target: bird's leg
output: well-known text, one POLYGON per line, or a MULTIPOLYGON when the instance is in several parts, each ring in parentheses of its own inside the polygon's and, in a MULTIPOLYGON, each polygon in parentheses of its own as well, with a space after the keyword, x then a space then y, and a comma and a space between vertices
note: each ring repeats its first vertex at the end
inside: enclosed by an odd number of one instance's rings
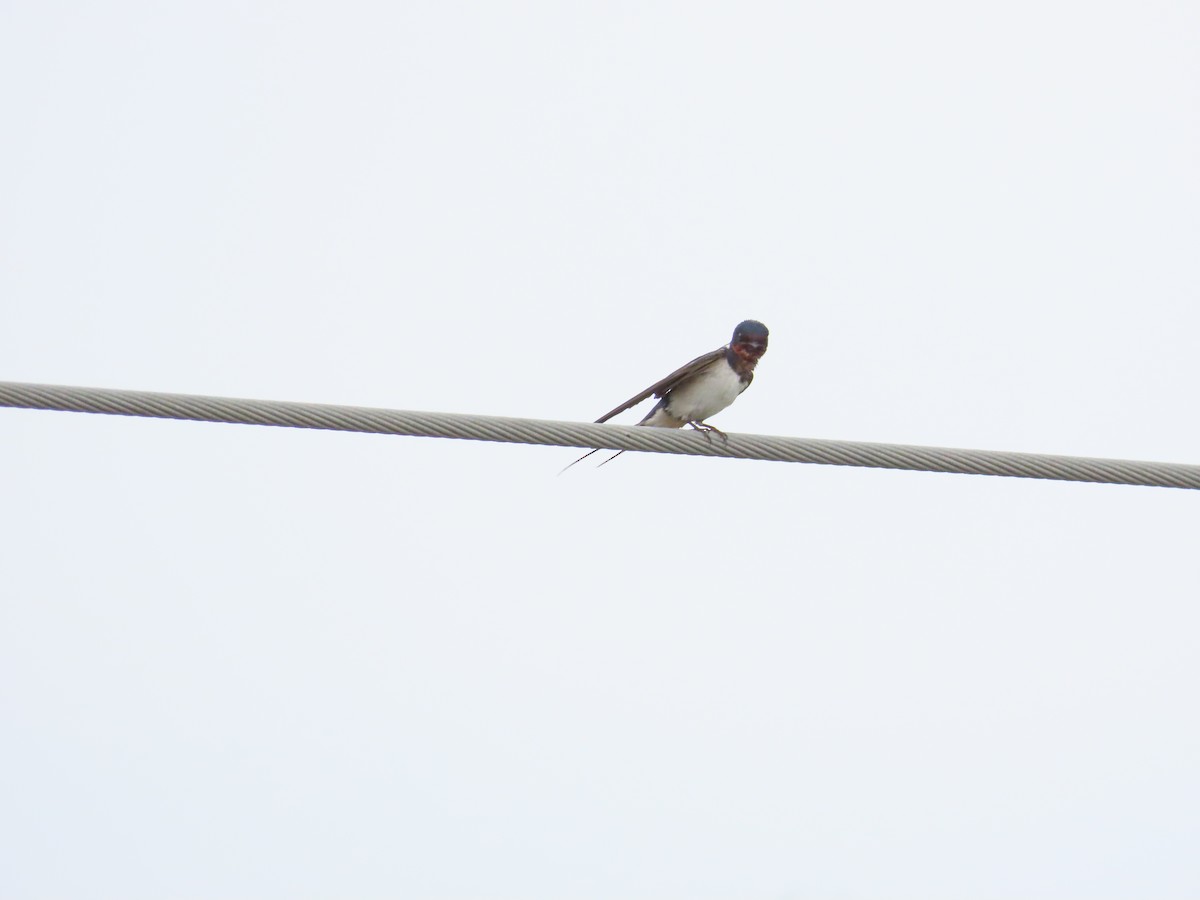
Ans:
POLYGON ((692 428, 702 433, 709 444, 712 444, 711 432, 717 429, 715 429, 703 422, 692 421, 687 424, 692 428))
POLYGON ((728 446, 728 438, 726 434, 719 429, 707 423, 700 421, 692 421, 687 423, 694 429, 699 431, 704 434, 707 440, 711 443, 711 434, 715 433, 720 436, 724 444, 728 446))

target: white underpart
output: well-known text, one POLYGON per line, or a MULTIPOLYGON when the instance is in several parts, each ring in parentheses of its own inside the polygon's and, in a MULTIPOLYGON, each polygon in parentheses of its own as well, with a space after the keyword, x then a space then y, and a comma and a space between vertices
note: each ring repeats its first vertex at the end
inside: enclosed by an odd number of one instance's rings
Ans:
POLYGON ((659 410, 641 424, 648 426, 663 427, 680 427, 689 422, 702 422, 728 407, 748 387, 723 359, 670 392, 668 400, 669 415, 666 410, 659 410))

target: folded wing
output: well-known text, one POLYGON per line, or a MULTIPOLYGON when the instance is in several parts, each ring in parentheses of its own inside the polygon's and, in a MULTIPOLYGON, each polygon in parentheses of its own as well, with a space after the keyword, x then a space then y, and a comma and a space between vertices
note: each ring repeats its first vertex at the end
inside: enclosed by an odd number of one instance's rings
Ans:
POLYGON ((724 358, 727 348, 724 346, 694 359, 672 373, 626 401, 596 420, 596 423, 603 423, 618 414, 640 403, 651 396, 661 398, 683 380, 724 358))

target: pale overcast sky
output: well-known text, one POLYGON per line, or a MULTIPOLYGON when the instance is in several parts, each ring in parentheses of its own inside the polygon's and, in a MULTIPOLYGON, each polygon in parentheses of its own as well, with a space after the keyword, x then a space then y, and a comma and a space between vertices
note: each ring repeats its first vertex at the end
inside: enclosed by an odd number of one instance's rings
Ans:
MULTIPOLYGON (((0 531, 0 895, 17 898, 1183 898, 1200 894, 1200 597, 1195 492, 630 454, 556 479, 572 450, 0 410, 6 470, 0 531)), ((0 12, 0 379, 589 421, 757 317, 772 330, 754 385, 714 423, 731 431, 1200 463, 1196 402, 1200 277, 1200 6, 1194 2, 880 3, 7 2, 0 12)))

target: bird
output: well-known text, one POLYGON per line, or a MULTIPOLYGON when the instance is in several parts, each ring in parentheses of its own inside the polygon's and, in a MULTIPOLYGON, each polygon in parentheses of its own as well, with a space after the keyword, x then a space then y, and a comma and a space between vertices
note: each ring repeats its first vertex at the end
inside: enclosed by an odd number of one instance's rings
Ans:
MULTIPOLYGON (((661 399, 637 425, 650 427, 679 428, 687 425, 708 435, 715 433, 724 437, 723 433, 705 420, 726 408, 752 383, 756 364, 766 351, 769 332, 765 325, 755 320, 746 320, 736 326, 730 343, 696 358, 598 418, 595 423, 603 423, 652 396, 661 399)), ((600 449, 595 448, 565 467, 560 474, 600 449)), ((600 465, 605 465, 626 451, 619 451, 600 465)))

